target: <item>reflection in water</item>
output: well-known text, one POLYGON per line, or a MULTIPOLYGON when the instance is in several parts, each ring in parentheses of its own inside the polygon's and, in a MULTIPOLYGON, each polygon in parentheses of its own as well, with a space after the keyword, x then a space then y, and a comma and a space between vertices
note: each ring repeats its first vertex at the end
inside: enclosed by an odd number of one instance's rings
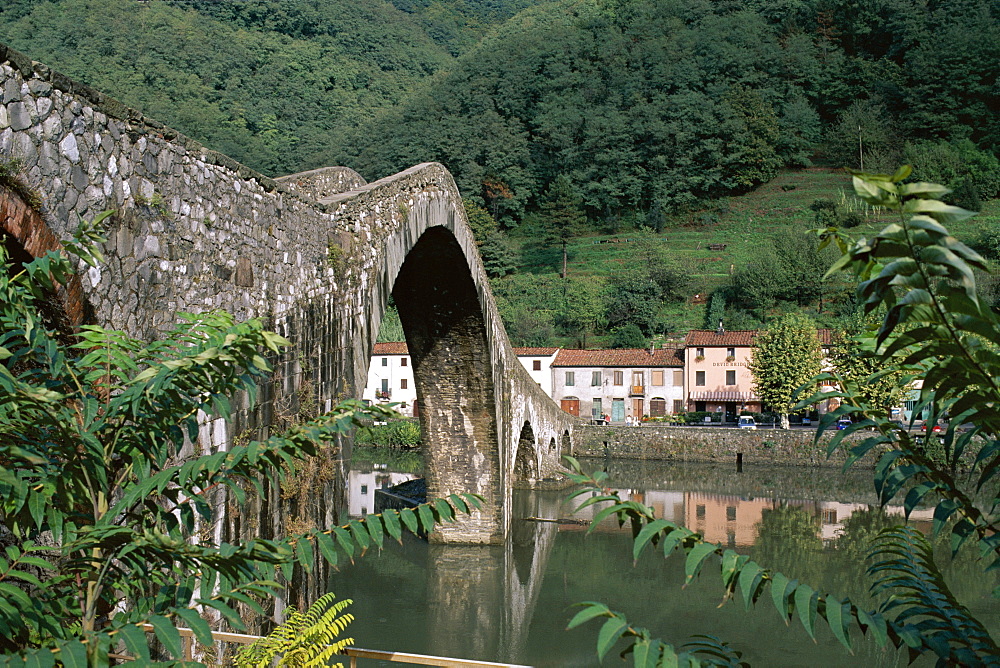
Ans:
MULTIPOLYGON (((331 589, 341 596, 353 598, 356 621, 351 630, 358 646, 542 666, 596 666, 597 623, 565 631, 574 603, 599 599, 671 643, 681 643, 692 634, 711 633, 733 644, 753 665, 906 665, 905 655, 897 656, 859 637, 856 657, 849 656, 829 633, 820 629, 815 645, 797 626, 786 627, 766 600, 748 614, 731 602, 718 608, 723 589, 711 570, 684 590, 684 564, 676 556, 665 561, 650 550, 633 565, 628 534, 608 520, 587 536, 585 525, 518 521, 506 546, 430 546, 417 540, 366 557, 333 578, 331 589)), ((870 473, 851 477, 830 469, 752 468, 737 477, 730 468, 687 464, 595 462, 607 467, 621 496, 655 507, 657 515, 701 531, 709 540, 731 546, 767 566, 819 588, 876 607, 868 597, 865 558, 870 540, 881 527, 899 522, 900 508, 890 507, 888 514, 875 506, 870 473)), ((956 595, 993 630, 1000 618, 998 607, 989 594, 998 578, 984 575, 970 550, 951 561, 943 544, 939 560, 956 595)), ((516 492, 513 517, 566 518, 572 510, 563 503, 566 493, 516 492)), ((394 475, 389 468, 372 470, 369 485, 378 485, 394 475)), ((931 517, 928 510, 917 510, 917 526, 925 526, 931 517)), ((598 510, 590 506, 583 514, 591 517, 598 510)))

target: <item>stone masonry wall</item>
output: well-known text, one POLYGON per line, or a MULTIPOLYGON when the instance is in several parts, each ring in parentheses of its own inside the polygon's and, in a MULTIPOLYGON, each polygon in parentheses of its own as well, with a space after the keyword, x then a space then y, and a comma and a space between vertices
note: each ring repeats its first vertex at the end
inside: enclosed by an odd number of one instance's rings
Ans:
POLYGON ((318 201, 331 196, 360 188, 367 183, 363 177, 355 171, 347 167, 336 166, 321 168, 291 175, 275 178, 276 182, 286 187, 290 190, 310 199, 318 201))
MULTIPOLYGON (((813 442, 815 431, 810 429, 776 430, 745 430, 730 428, 659 426, 624 427, 583 425, 574 431, 574 455, 582 457, 610 457, 622 459, 696 461, 734 463, 737 453, 742 453, 744 463, 769 463, 799 465, 818 465, 841 466, 846 460, 841 450, 829 459, 825 451, 833 432, 825 433, 817 446, 813 442)), ((860 440, 862 436, 852 435, 853 439, 860 440)))

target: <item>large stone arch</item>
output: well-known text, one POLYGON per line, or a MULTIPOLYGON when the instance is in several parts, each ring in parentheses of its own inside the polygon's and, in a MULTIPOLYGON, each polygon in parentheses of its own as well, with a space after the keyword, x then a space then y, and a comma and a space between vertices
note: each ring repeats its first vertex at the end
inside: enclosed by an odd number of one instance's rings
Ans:
POLYGON ((464 540, 495 542, 502 533, 502 508, 504 500, 500 482, 502 461, 496 411, 496 392, 493 376, 494 363, 482 307, 465 257, 453 233, 441 226, 427 229, 408 253, 396 279, 393 294, 407 340, 421 410, 419 415, 425 443, 425 465, 429 496, 440 496, 457 491, 474 491, 484 496, 484 507, 474 520, 461 527, 444 527, 442 533, 460 534, 464 540))
POLYGON ((535 434, 530 422, 525 421, 520 433, 517 445, 517 451, 515 455, 513 474, 513 484, 517 487, 530 487, 538 478, 538 468, 537 463, 538 455, 535 434))

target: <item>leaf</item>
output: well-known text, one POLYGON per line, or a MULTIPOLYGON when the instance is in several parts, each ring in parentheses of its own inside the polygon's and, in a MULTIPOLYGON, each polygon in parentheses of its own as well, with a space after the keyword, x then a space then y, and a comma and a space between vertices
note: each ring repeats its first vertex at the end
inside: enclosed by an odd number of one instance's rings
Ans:
POLYGON ((647 544, 664 529, 673 528, 675 525, 663 519, 658 519, 646 524, 633 541, 633 559, 638 560, 640 554, 647 544))
MULTIPOLYGON (((88 668, 88 663, 86 646, 81 642, 77 640, 57 644, 59 649, 58 658, 65 668, 88 668)), ((50 661, 48 665, 52 665, 52 654, 46 651, 49 656, 50 661)))
POLYGON ((850 619, 850 607, 847 603, 842 603, 830 597, 826 597, 826 615, 828 623, 834 635, 849 651, 852 649, 848 631, 848 623, 850 619))
POLYGON ((815 641, 815 622, 817 615, 818 599, 818 595, 810 586, 801 583, 796 589, 794 595, 795 606, 798 612, 799 618, 811 638, 815 641))
POLYGON ((598 658, 602 660, 607 653, 621 637, 624 631, 629 627, 625 620, 616 617, 612 617, 605 622, 599 633, 597 647, 598 658))
POLYGON ((176 615, 183 620, 186 624, 194 633, 197 640, 203 645, 210 646, 214 643, 211 629, 208 623, 199 615, 197 611, 190 608, 179 608, 175 610, 176 615))
POLYGON ((597 617, 609 615, 610 611, 605 604, 591 602, 587 602, 579 604, 585 608, 576 614, 567 625, 567 630, 573 629, 580 625, 597 617))
POLYGON ((149 618, 149 622, 152 626, 157 637, 171 656, 178 658, 182 657, 182 644, 179 632, 169 619, 159 615, 154 615, 149 618))
POLYGON ((706 558, 718 549, 718 545, 702 542, 695 546, 689 553, 685 562, 686 583, 690 582, 700 571, 706 558))
POLYGON ((119 628, 119 634, 124 642, 127 650, 141 660, 149 661, 149 645, 146 632, 140 627, 133 625, 127 625, 119 628))

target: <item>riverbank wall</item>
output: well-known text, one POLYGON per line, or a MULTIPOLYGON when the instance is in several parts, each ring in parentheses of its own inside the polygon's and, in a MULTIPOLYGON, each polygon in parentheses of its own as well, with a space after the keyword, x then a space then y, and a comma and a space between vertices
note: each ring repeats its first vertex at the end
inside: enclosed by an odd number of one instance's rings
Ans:
MULTIPOLYGON (((586 425, 575 428, 573 439, 573 455, 580 457, 609 457, 617 459, 720 462, 734 462, 740 453, 745 464, 756 463, 819 466, 843 466, 847 456, 841 448, 831 456, 827 457, 827 446, 836 431, 828 431, 814 444, 815 429, 799 428, 785 430, 775 429, 753 430, 730 428, 663 426, 644 425, 639 427, 586 425)), ((853 434, 847 438, 849 443, 863 440, 864 434, 853 434)))

